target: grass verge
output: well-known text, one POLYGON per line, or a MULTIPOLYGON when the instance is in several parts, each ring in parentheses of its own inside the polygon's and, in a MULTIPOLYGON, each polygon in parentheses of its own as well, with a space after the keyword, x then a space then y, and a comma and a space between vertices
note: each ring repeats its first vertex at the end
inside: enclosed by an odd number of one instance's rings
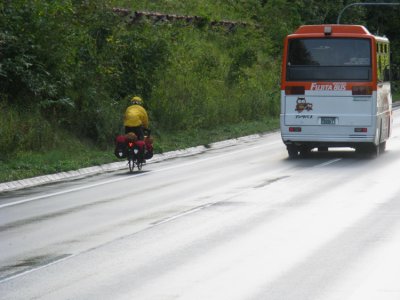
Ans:
MULTIPOLYGON (((107 150, 99 150, 92 145, 83 143, 80 141, 69 140, 64 142, 69 144, 68 148, 61 147, 47 152, 22 152, 16 153, 13 157, 2 161, 0 159, 0 182, 6 182, 43 175, 73 170, 91 166, 114 162, 119 160, 113 155, 113 145, 107 150)), ((207 145, 214 142, 235 138, 252 134, 267 132, 279 128, 279 119, 265 119, 263 120, 223 126, 209 130, 197 130, 174 132, 158 132, 154 134, 154 143, 155 153, 159 153, 201 145, 207 145)))

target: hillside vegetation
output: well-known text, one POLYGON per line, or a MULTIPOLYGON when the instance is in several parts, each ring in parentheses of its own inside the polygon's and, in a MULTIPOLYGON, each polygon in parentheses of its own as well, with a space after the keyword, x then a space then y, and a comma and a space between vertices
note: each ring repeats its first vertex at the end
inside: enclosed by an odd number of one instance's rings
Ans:
MULTIPOLYGON (((111 0, 98 1, 92 0, 4 0, 0 4, 0 162, 4 164, 22 153, 46 153, 62 148, 72 152, 89 147, 107 150, 112 146, 114 137, 122 129, 122 114, 132 95, 142 95, 150 115, 152 131, 162 140, 163 134, 197 130, 207 130, 240 124, 276 119, 279 112, 279 73, 283 37, 301 24, 334 23, 340 10, 351 1, 277 0, 185 0, 139 0, 135 1, 111 0), (139 11, 202 17, 190 23, 184 20, 155 20, 143 18, 131 23, 128 16, 122 16, 114 11, 116 7, 139 11), (223 20, 242 22, 246 24, 229 26, 215 25, 215 21, 223 20)), ((343 15, 342 22, 364 24, 372 31, 387 35, 394 41, 392 49, 398 44, 398 8, 381 8, 378 12, 369 8, 352 8, 350 12, 343 15)), ((394 61, 400 61, 399 54, 394 54, 394 61)))

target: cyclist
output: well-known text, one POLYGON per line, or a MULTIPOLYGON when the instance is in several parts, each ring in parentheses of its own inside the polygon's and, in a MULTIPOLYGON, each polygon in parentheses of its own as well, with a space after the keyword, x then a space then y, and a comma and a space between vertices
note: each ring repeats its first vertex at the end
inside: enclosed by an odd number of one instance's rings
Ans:
POLYGON ((143 106, 143 99, 137 96, 133 96, 131 100, 131 105, 125 110, 124 118, 125 134, 132 132, 136 135, 138 140, 144 140, 144 130, 149 131, 149 123, 148 116, 147 112, 143 106))

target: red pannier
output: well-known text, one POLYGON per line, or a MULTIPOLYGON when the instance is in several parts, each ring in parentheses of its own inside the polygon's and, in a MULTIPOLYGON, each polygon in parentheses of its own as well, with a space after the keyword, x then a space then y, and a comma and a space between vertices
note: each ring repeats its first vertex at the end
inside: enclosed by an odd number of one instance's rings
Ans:
POLYGON ((114 154, 115 154, 117 158, 126 158, 127 156, 127 146, 126 139, 125 135, 118 135, 115 140, 115 149, 114 154))
POLYGON ((136 142, 135 140, 134 148, 135 146, 138 150, 139 149, 138 159, 141 160, 145 159, 145 154, 144 156, 145 150, 145 144, 143 140, 137 140, 136 142))
POLYGON ((145 159, 149 159, 153 157, 153 139, 150 137, 145 137, 144 141, 145 145, 145 159))

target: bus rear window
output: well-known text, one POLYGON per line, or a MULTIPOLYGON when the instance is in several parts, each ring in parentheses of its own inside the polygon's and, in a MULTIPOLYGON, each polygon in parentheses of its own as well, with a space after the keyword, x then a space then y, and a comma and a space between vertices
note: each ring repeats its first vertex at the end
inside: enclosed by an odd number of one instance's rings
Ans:
POLYGON ((371 81, 371 45, 369 39, 335 38, 307 38, 303 39, 290 39, 289 42, 287 62, 287 81, 312 81, 316 80, 345 81, 371 81))

